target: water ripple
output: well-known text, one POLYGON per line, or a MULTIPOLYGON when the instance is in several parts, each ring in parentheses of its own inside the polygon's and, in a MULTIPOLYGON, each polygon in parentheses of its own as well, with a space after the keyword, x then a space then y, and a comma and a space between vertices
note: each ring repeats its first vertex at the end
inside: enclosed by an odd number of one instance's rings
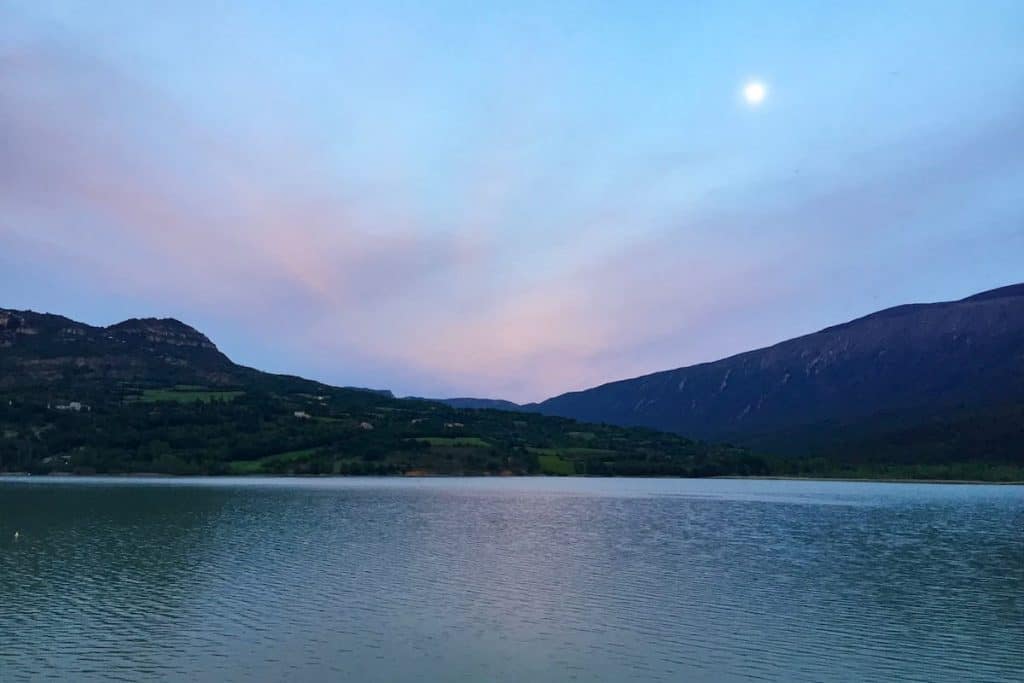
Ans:
POLYGON ((1024 680, 1024 490, 1014 487, 932 487, 799 482, 729 482, 566 480, 202 480, 151 482, 79 481, 0 482, 0 681, 44 680, 605 681, 991 681, 1024 680))

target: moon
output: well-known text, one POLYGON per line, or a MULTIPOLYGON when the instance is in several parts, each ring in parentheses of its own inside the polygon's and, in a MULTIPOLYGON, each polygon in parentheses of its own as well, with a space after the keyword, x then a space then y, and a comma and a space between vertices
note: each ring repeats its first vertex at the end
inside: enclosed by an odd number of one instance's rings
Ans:
POLYGON ((768 92, 767 87, 763 82, 757 81, 750 81, 743 86, 743 96, 748 105, 756 107, 762 103, 766 97, 768 92))

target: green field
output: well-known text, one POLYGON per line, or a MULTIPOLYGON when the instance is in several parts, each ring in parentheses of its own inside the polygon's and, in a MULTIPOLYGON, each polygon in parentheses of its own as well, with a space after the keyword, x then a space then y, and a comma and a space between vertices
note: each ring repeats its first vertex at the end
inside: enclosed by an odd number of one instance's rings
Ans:
POLYGON ((558 450, 562 455, 571 456, 579 456, 583 457, 588 456, 597 456, 614 457, 617 453, 617 451, 605 449, 578 447, 569 447, 558 450))
POLYGON ((546 454, 538 456, 539 463, 542 474, 566 476, 570 476, 575 474, 575 467, 573 463, 563 459, 557 455, 546 454))
POLYGON ((433 446, 462 447, 489 448, 493 445, 479 437, 469 437, 425 437, 417 438, 416 441, 425 442, 433 446))
POLYGON ((259 474, 264 473, 263 464, 262 460, 249 460, 245 461, 233 461, 228 463, 228 473, 234 475, 240 475, 259 474))
POLYGON ((588 441, 594 439, 597 435, 593 432, 571 431, 566 433, 567 437, 584 440, 588 441))
POLYGON ((159 389, 145 389, 137 400, 144 402, 155 402, 170 401, 182 403, 209 402, 214 401, 232 401, 245 393, 240 391, 213 391, 191 386, 159 389))
POLYGON ((285 465, 308 457, 315 453, 316 449, 304 449, 276 454, 255 460, 232 461, 228 463, 230 474, 239 475, 273 473, 278 469, 274 465, 285 465))

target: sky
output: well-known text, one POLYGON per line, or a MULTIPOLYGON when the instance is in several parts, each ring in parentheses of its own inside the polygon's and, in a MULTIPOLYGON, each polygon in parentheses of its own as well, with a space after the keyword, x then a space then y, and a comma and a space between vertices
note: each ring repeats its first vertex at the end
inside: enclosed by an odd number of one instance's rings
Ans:
POLYGON ((890 305, 950 299, 1024 280, 1024 6, 1019 0, 888 2, 450 2, 90 1, 0 0, 0 307, 54 312, 99 326, 134 317, 175 317, 200 329, 236 362, 338 384, 392 389, 397 395, 494 397, 527 402, 625 377, 716 359, 813 331, 890 305), (743 87, 753 81, 765 84, 768 96, 756 107, 743 100, 743 87))

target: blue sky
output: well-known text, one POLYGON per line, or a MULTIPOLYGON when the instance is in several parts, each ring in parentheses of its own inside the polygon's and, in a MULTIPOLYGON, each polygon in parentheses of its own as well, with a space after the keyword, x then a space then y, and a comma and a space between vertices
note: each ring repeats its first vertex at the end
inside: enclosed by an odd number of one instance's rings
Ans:
POLYGON ((899 303, 955 298, 1024 279, 1024 9, 1020 2, 772 3, 584 3, 0 2, 0 306, 55 311, 99 325, 134 316, 174 316, 199 327, 238 362, 339 383, 391 388, 400 394, 477 395, 532 400, 610 380, 722 357, 899 303), (751 78, 768 84, 763 105, 751 108, 739 95, 751 78))

